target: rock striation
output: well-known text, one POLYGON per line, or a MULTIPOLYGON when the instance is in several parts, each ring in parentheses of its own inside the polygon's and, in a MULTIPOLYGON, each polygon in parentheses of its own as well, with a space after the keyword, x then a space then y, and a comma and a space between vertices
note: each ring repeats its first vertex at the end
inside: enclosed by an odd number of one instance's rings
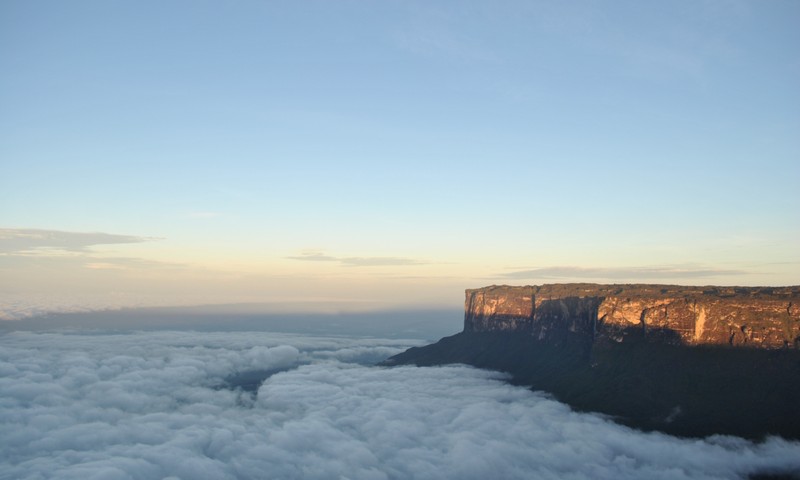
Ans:
POLYGON ((466 290, 464 332, 519 332, 550 343, 558 343, 571 339, 593 343, 604 340, 620 342, 633 337, 684 345, 729 345, 771 349, 782 348, 800 349, 800 287, 700 287, 665 285, 645 285, 551 284, 536 286, 493 286, 466 290))

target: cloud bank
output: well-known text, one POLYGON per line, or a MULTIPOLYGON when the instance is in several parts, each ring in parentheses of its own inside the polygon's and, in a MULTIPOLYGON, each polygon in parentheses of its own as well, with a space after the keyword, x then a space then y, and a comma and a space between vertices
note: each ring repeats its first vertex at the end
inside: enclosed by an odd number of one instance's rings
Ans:
POLYGON ((378 368, 366 365, 417 343, 395 340, 332 338, 245 332, 235 333, 157 332, 109 335, 11 333, 0 336, 0 479, 153 479, 346 478, 351 479, 440 478, 577 479, 741 479, 754 472, 800 472, 800 444, 773 438, 759 445, 731 437, 690 440, 633 431, 595 415, 577 413, 543 395, 504 383, 504 375, 463 366, 378 368), (255 394, 219 387, 226 377, 255 369, 285 369, 267 379, 255 394))
POLYGON ((184 267, 178 264, 136 258, 100 256, 91 248, 100 245, 107 245, 141 243, 158 240, 154 238, 94 232, 90 233, 35 229, 15 229, 5 228, 0 230, 0 268, 19 269, 16 273, 24 272, 29 273, 32 268, 53 268, 60 271, 75 269, 102 270, 152 269, 184 267))
POLYGON ((402 257, 336 257, 317 252, 311 253, 304 253, 300 255, 287 257, 287 259, 303 261, 324 262, 336 262, 344 266, 362 267, 375 266, 391 266, 414 265, 424 265, 426 262, 410 258, 402 257))
POLYGON ((0 232, 0 253, 13 254, 21 254, 33 252, 40 250, 62 250, 72 252, 87 252, 90 247, 98 245, 139 243, 154 240, 153 238, 103 233, 93 233, 71 232, 53 230, 31 229, 18 229, 2 228, 0 232))

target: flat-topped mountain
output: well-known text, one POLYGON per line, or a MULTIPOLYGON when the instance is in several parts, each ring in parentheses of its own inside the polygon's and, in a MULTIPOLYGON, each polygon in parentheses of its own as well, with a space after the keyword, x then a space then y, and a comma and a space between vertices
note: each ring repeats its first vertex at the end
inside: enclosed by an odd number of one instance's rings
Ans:
POLYGON ((582 337, 589 342, 602 337, 622 342, 628 334, 642 335, 649 339, 689 345, 713 344, 767 348, 800 348, 800 287, 698 287, 663 285, 552 284, 539 286, 493 286, 466 291, 464 332, 522 332, 543 340, 562 341, 568 336, 582 337))
POLYGON ((604 413, 629 426, 687 436, 730 434, 759 439, 772 434, 800 440, 800 287, 694 287, 663 285, 621 285, 565 284, 533 286, 495 286, 466 290, 464 331, 428 346, 412 348, 385 361, 384 365, 416 364, 420 366, 462 363, 511 373, 512 382, 548 392, 576 409, 604 413))

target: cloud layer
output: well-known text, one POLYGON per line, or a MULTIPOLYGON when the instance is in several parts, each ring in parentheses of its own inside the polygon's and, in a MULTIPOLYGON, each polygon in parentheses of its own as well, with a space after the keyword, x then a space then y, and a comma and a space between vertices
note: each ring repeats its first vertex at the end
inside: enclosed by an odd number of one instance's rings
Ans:
POLYGON ((728 436, 691 441, 630 430, 595 415, 577 413, 541 394, 506 384, 503 375, 464 366, 379 368, 365 365, 402 350, 415 342, 243 333, 154 332, 119 335, 93 335, 13 333, 0 336, 0 479, 179 478, 188 479, 305 478, 389 479, 394 478, 511 478, 638 479, 743 478, 751 472, 800 472, 800 444, 774 439, 758 445, 728 436), (255 395, 219 387, 226 377, 255 369, 289 369, 266 380, 255 395))
POLYGON ((98 245, 139 243, 154 240, 151 238, 103 233, 66 232, 66 231, 34 229, 16 229, 2 228, 0 232, 0 253, 19 254, 40 250, 62 250, 72 252, 86 252, 90 247, 98 245))
POLYGON ((422 265, 427 263, 413 258, 400 257, 336 257, 317 252, 305 253, 300 255, 287 257, 289 259, 294 260, 320 262, 338 262, 340 265, 358 267, 375 266, 391 266, 414 265, 422 265))
POLYGON ((701 278, 748 274, 749 272, 741 270, 670 266, 636 267, 622 267, 618 268, 604 267, 595 267, 591 268, 571 266, 555 266, 522 270, 501 274, 502 277, 512 279, 554 279, 577 278, 621 280, 627 281, 638 280, 701 278))

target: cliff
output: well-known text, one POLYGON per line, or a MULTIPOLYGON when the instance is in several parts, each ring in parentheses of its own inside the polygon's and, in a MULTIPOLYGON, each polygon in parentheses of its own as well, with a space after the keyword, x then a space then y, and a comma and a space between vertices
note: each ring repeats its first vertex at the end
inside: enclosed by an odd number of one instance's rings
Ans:
POLYGON ((626 285, 557 284, 536 286, 494 286, 466 290, 464 332, 518 332, 552 342, 560 342, 570 338, 591 342, 604 339, 620 342, 632 335, 674 344, 691 345, 726 345, 765 348, 800 348, 800 287, 751 288, 743 287, 696 287, 661 285, 626 285))
POLYGON ((383 362, 385 366, 408 364, 423 366, 459 363, 508 372, 512 382, 547 392, 576 409, 605 413, 621 423, 638 428, 685 436, 728 434, 757 439, 773 434, 800 440, 800 347, 800 287, 760 288, 633 285, 565 284, 517 287, 494 286, 466 291, 464 331, 430 345, 412 348, 383 362))

